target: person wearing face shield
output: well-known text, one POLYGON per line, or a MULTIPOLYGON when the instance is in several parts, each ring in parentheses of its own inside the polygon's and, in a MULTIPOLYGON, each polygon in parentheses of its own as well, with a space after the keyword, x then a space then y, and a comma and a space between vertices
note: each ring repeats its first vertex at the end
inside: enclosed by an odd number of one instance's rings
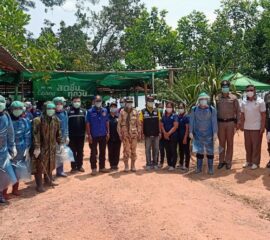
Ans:
POLYGON ((88 137, 89 145, 91 149, 90 163, 92 172, 91 175, 95 176, 97 173, 97 154, 99 153, 99 173, 105 173, 110 172, 105 167, 106 144, 109 139, 110 135, 109 126, 109 122, 107 109, 102 107, 102 96, 97 95, 94 104, 96 105, 87 111, 86 122, 86 130, 88 137), (97 150, 97 146, 99 146, 99 152, 97 150))
POLYGON ((197 160, 197 166, 196 173, 202 173, 203 161, 205 154, 208 160, 208 174, 212 175, 214 172, 213 166, 214 158, 214 144, 218 137, 217 113, 215 108, 209 105, 209 101, 210 99, 209 95, 205 93, 200 93, 198 100, 198 105, 192 108, 190 116, 190 137, 193 141, 192 146, 193 144, 193 150, 196 154, 197 160))
POLYGON ((180 159, 180 163, 179 168, 184 171, 188 171, 189 170, 190 158, 190 147, 189 128, 189 117, 186 112, 184 103, 180 103, 178 106, 179 111, 178 116, 179 127, 178 128, 178 142, 180 159))
POLYGON ((112 171, 117 171, 118 169, 118 167, 120 156, 121 141, 119 135, 117 131, 118 119, 118 113, 117 102, 112 102, 110 105, 109 123, 110 135, 109 140, 107 145, 108 147, 108 154, 110 165, 112 171))
MULTIPOLYGON (((13 101, 10 107, 11 113, 11 118, 14 130, 15 142, 17 153, 16 157, 11 160, 14 171, 16 175, 17 181, 12 188, 12 194, 16 196, 20 195, 18 190, 19 186, 19 180, 29 180, 31 174, 29 171, 28 164, 26 161, 26 157, 28 160, 30 145, 31 147, 31 124, 27 119, 22 117, 24 104, 19 101, 13 101)), ((7 189, 4 190, 5 194, 7 193, 7 189)))
POLYGON ((252 171, 260 167, 261 155, 261 147, 263 134, 265 130, 266 110, 265 102, 260 98, 256 96, 256 90, 254 85, 248 85, 246 88, 246 92, 247 98, 242 101, 241 108, 241 128, 244 132, 244 136, 246 153, 246 161, 243 166, 243 168, 251 167, 252 171))
POLYGON ((42 174, 44 174, 45 184, 49 186, 54 186, 57 185, 53 183, 52 174, 53 171, 56 167, 56 161, 55 159, 56 155, 57 145, 59 145, 60 152, 63 151, 64 145, 63 147, 64 141, 62 137, 61 132, 60 122, 55 113, 56 105, 52 102, 46 102, 44 105, 44 111, 41 117, 38 117, 33 120, 33 140, 32 163, 32 174, 35 174, 36 188, 37 192, 44 192, 42 177, 42 174))
MULTIPOLYGON (((60 123, 61 133, 64 144, 68 145, 70 141, 69 139, 68 122, 68 117, 67 113, 64 109, 64 103, 65 105, 64 98, 62 97, 57 97, 53 99, 53 103, 55 104, 56 108, 56 117, 59 119, 60 123)), ((57 168, 56 171, 56 176, 59 177, 67 177, 67 175, 68 174, 64 173, 64 167, 62 162, 57 168)))
POLYGON ((220 152, 219 157, 219 162, 218 169, 222 169, 225 166, 227 170, 231 169, 232 164, 234 140, 235 130, 238 130, 240 127, 240 106, 237 98, 234 94, 230 93, 230 82, 224 79, 221 83, 221 88, 222 92, 217 96, 216 101, 217 110, 218 124, 218 136, 220 145, 224 150, 220 152))
POLYGON ((136 154, 137 144, 138 142, 141 138, 141 123, 139 119, 139 115, 137 110, 133 107, 133 98, 129 97, 126 100, 125 108, 121 110, 120 114, 119 115, 119 119, 117 129, 120 139, 123 143, 123 151, 124 155, 123 159, 125 166, 124 172, 128 172, 130 170, 133 172, 137 171, 136 170, 135 164, 137 157, 137 152, 136 154), (131 167, 129 170, 129 159, 131 159, 131 167))
POLYGON ((146 108, 143 109, 140 114, 140 119, 142 126, 142 137, 144 137, 145 141, 146 166, 146 170, 150 170, 153 169, 157 170, 158 168, 158 162, 159 144, 159 140, 161 136, 161 128, 160 124, 161 118, 160 113, 157 108, 155 108, 154 104, 154 100, 155 100, 153 96, 147 96, 147 99, 146 108))
POLYGON ((17 181, 17 179, 11 163, 11 160, 16 157, 17 153, 16 147, 15 145, 14 130, 11 118, 6 110, 6 101, 4 97, 0 95, 0 203, 6 203, 7 197, 8 199, 7 192, 7 187, 11 184, 15 184, 17 181))
POLYGON ((177 158, 177 149, 178 135, 177 130, 179 125, 178 121, 178 117, 176 113, 175 115, 174 108, 174 104, 171 102, 167 102, 166 105, 166 109, 161 122, 161 129, 164 137, 166 154, 168 167, 169 172, 170 171, 174 171, 176 166, 177 158))
POLYGON ((86 124, 86 110, 81 107, 81 98, 75 95, 72 99, 72 105, 68 111, 68 128, 70 143, 69 141, 69 146, 72 150, 75 162, 71 162, 71 173, 76 173, 77 171, 81 172, 85 172, 84 168, 83 167, 83 153, 85 140, 86 124))

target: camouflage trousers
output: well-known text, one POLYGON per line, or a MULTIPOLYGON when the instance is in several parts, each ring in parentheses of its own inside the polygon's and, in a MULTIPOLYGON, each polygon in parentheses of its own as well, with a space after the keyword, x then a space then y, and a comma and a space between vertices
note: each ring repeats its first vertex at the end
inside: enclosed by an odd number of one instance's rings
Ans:
POLYGON ((136 151, 137 147, 137 138, 133 138, 125 137, 123 140, 123 152, 124 156, 123 161, 127 163, 130 158, 132 162, 135 162, 137 157, 136 151))

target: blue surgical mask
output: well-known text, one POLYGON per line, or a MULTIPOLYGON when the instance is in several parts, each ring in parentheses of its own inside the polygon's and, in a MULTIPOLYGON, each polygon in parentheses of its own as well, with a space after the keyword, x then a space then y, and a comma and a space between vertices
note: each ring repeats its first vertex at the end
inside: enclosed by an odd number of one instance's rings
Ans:
POLYGON ((208 101, 205 99, 203 99, 199 101, 200 105, 203 106, 207 106, 208 105, 208 101))
POLYGON ((49 117, 52 117, 55 113, 55 109, 47 109, 46 112, 49 117))
POLYGON ((222 93, 229 93, 230 92, 230 88, 228 87, 222 87, 222 93))
POLYGON ((16 117, 18 117, 22 115, 23 114, 23 110, 21 109, 16 109, 18 110, 13 110, 13 115, 16 117))

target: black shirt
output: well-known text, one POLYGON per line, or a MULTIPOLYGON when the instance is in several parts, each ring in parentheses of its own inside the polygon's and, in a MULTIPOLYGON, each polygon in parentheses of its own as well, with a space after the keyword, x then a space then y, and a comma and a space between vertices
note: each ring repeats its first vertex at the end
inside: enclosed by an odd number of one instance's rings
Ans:
POLYGON ((120 141, 120 140, 117 130, 118 121, 118 117, 116 116, 112 116, 110 113, 109 117, 109 121, 110 137, 110 141, 116 142, 120 141))
POLYGON ((68 117, 69 135, 71 137, 81 137, 85 136, 86 126, 86 112, 85 110, 80 108, 78 109, 71 107, 68 112, 68 117))

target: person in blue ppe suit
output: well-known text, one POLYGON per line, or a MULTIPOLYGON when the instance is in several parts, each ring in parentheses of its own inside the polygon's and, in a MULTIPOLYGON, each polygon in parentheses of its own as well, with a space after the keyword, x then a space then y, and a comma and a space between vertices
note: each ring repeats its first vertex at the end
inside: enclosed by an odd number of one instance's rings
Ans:
POLYGON ((14 185, 17 181, 16 176, 11 164, 10 160, 16 156, 17 155, 17 151, 15 146, 14 135, 14 131, 11 119, 8 113, 5 111, 6 107, 6 101, 4 97, 0 95, 0 203, 6 203, 7 192, 7 188, 10 183, 14 185))
POLYGON ((15 143, 17 154, 12 160, 12 165, 17 178, 17 182, 13 185, 12 192, 13 195, 18 196, 20 195, 18 190, 19 186, 19 180, 23 179, 24 180, 30 178, 31 174, 29 171, 28 165, 26 161, 27 156, 29 156, 29 151, 31 143, 31 123, 27 119, 22 117, 24 104, 19 101, 13 101, 10 107, 11 114, 11 118, 14 130, 15 138, 15 143))
POLYGON ((193 141, 193 150, 196 154, 197 160, 197 166, 196 173, 201 173, 203 164, 204 155, 206 154, 208 161, 208 172, 211 176, 214 172, 213 166, 214 156, 214 143, 217 139, 217 134, 218 130, 217 123, 217 113, 215 108, 209 105, 209 101, 210 99, 209 95, 205 93, 200 93, 198 100, 198 105, 192 108, 190 116, 190 137, 193 141))
MULTIPOLYGON (((62 97, 57 97, 53 99, 53 103, 55 104, 56 108, 56 115, 59 120, 60 120, 60 124, 61 132, 64 143, 64 144, 68 145, 69 144, 69 140, 68 121, 68 115, 66 111, 64 109, 65 99, 62 97)), ((67 175, 64 171, 63 162, 61 165, 57 167, 56 172, 56 176, 59 177, 67 177, 67 175)))

